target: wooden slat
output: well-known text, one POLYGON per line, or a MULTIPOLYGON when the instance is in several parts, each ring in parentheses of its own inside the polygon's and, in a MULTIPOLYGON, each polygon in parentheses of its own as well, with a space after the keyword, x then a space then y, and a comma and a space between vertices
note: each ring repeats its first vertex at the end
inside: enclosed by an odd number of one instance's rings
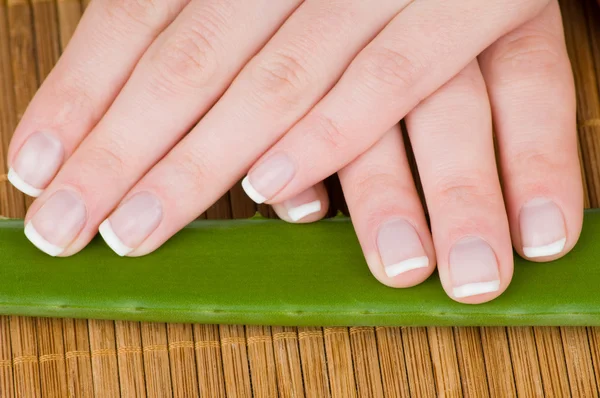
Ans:
POLYGON ((598 388, 595 377, 588 338, 585 328, 577 327, 562 327, 561 332, 567 367, 567 371, 571 389, 571 393, 573 397, 590 397, 588 398, 598 397, 598 388))
POLYGON ((78 24, 82 14, 82 7, 79 0, 58 0, 57 3, 61 49, 64 50, 71 38, 78 24))
POLYGON ((173 396, 176 398, 180 397, 183 398, 195 396, 199 394, 195 356, 192 325, 184 324, 167 324, 167 330, 169 351, 171 372, 171 378, 173 390, 173 396))
POLYGON ((69 397, 89 397, 93 395, 93 381, 89 339, 88 323, 84 320, 63 319, 63 333, 65 349, 66 364, 68 379, 68 385, 69 397))
POLYGON ((302 372, 297 330, 292 327, 272 327, 272 333, 274 354, 274 358, 276 366, 279 395, 283 398, 301 398, 305 396, 302 378, 302 372))
POLYGON ((410 392, 408 382, 406 365, 401 332, 399 327, 376 327, 376 333, 379 361, 381 368, 384 396, 389 397, 397 397, 406 398, 410 397, 410 392))
POLYGON ((273 350, 273 343, 270 326, 246 326, 246 336, 248 351, 248 357, 253 395, 256 397, 278 397, 277 378, 277 374, 273 350))
POLYGON ((488 328, 481 328, 482 345, 483 349, 489 386, 490 396, 499 398, 515 396, 516 392, 511 359, 509 347, 505 328, 501 327, 490 327, 488 328))
POLYGON ((306 397, 316 398, 320 397, 327 398, 331 397, 327 367, 327 363, 324 344, 323 329, 315 327, 299 327, 298 332, 299 344, 305 392, 306 397))
POLYGON ((12 316, 10 319, 10 326, 11 342, 13 357, 13 373, 16 397, 41 397, 40 379, 38 358, 37 335, 34 318, 12 316))
POLYGON ((141 334, 143 350, 144 368, 148 370, 145 374, 146 393, 149 398, 171 396, 172 392, 168 346, 167 332, 165 323, 141 323, 141 334))
POLYGON ((10 319, 8 316, 0 316, 0 397, 12 398, 15 396, 13 374, 13 368, 11 342, 10 319))
POLYGON ((39 365, 40 369, 41 392, 43 397, 65 397, 68 393, 66 371, 65 354, 63 338, 62 322, 60 319, 44 318, 37 318, 36 323, 38 335, 39 365))
POLYGON ((340 327, 326 327, 324 330, 324 336, 327 359, 327 367, 329 375, 331 394, 333 398, 341 397, 346 398, 356 397, 357 391, 352 359, 352 355, 348 328, 340 327))
MULTIPOLYGON (((27 104, 37 88, 37 83, 35 73, 35 63, 31 62, 34 56, 33 47, 33 36, 31 28, 31 16, 29 7, 26 3, 5 7, 6 2, 0 2, 0 71, 2 75, 0 81, 0 117, 2 137, 3 158, 0 167, 2 175, 6 175, 6 157, 8 146, 14 130, 27 104), (19 69, 23 66, 24 70, 19 69)), ((7 180, 3 178, 0 200, 1 215, 11 217, 25 217, 25 196, 9 184, 7 180)))
POLYGON ((92 361, 92 370, 94 391, 96 396, 109 398, 116 397, 120 397, 120 392, 116 346, 114 322, 110 321, 90 320, 88 322, 90 346, 92 361))
POLYGON ((434 397, 437 395, 434 374, 426 328, 411 328, 402 329, 402 336, 404 347, 404 351, 411 396, 428 397, 434 397))
POLYGON ((509 327, 507 330, 514 373, 516 390, 519 396, 543 396, 542 378, 538 360, 537 352, 533 329, 528 327, 509 327))
MULTIPOLYGON (((10 28, 11 46, 11 54, 16 104, 17 119, 20 120, 24 113, 30 101, 33 97, 38 87, 37 65, 32 61, 37 54, 34 50, 35 44, 34 31, 33 26, 32 11, 29 4, 25 2, 9 2, 8 11, 10 28)), ((25 195, 24 200, 27 207, 31 204, 33 199, 25 195)))
MULTIPOLYGON (((595 63, 586 28, 586 11, 582 6, 583 1, 561 1, 561 10, 565 24, 565 36, 569 53, 573 68, 577 97, 577 115, 580 146, 586 181, 591 206, 596 207, 600 206, 600 197, 596 191, 600 188, 600 168, 596 158, 600 150, 600 99, 598 91, 598 83, 595 72, 595 63)), ((591 26, 595 30, 598 25, 597 19, 591 26)))
POLYGON ((141 331, 139 322, 133 322, 115 321, 115 329, 119 375, 121 394, 124 397, 146 397, 145 374, 143 357, 141 331))
POLYGON ((438 397, 463 397, 461 379, 458 363, 457 355, 452 328, 446 327, 428 327, 428 332, 429 344, 436 383, 438 387, 438 397))
POLYGON ((484 398, 489 397, 489 388, 487 380, 481 337, 479 329, 474 327, 454 327, 454 333, 458 364, 460 370, 463 395, 466 397, 479 397, 484 398))
POLYGON ((382 378, 375 334, 375 329, 372 327, 351 327, 349 331, 352 351, 354 370, 357 387, 357 392, 359 397, 374 397, 383 396, 383 389, 382 378))
POLYGON ((193 325, 196 356, 196 363, 198 376, 199 388, 202 396, 219 398, 226 397, 223 372, 223 363, 221 353, 219 330, 218 325, 193 325))
POLYGON ((600 328, 596 327, 591 327, 587 329, 588 334, 590 347, 595 375, 595 379, 597 388, 600 381, 600 328))
POLYGON ((252 393, 250 381, 250 377, 244 327, 240 326, 220 325, 219 330, 221 345, 224 375, 226 392, 228 397, 250 397, 252 393))
POLYGON ((240 219, 247 218, 254 216, 257 210, 256 204, 246 195, 241 186, 241 182, 239 182, 231 188, 230 193, 230 198, 232 214, 232 218, 236 219, 240 219))
POLYGON ((544 391, 544 396, 549 397, 566 397, 570 395, 570 389, 566 366, 565 357, 562 345, 560 329, 556 327, 534 327, 534 332, 544 391))

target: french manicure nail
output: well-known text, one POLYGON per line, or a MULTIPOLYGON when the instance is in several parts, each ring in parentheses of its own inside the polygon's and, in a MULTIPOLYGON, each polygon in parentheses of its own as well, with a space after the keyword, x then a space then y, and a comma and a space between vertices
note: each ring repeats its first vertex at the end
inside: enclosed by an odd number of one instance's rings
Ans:
POLYGON ((409 271, 420 268, 424 268, 429 266, 429 259, 425 252, 419 236, 413 226, 402 218, 385 222, 379 229, 377 239, 377 244, 379 252, 384 268, 385 273, 389 277, 394 277, 409 271))
POLYGON ((124 256, 130 253, 142 243, 158 226, 162 218, 162 205, 158 198, 154 195, 148 192, 140 192, 133 196, 123 204, 107 219, 100 225, 99 232, 109 247, 119 255, 124 256))
POLYGON ((59 139, 47 132, 38 132, 31 135, 25 142, 19 151, 8 173, 8 178, 12 185, 27 195, 38 198, 57 172, 63 160, 63 146, 59 139))
POLYGON ((282 203, 290 219, 295 222, 300 220, 312 214, 320 212, 322 207, 321 201, 319 199, 317 190, 313 187, 312 187, 292 198, 282 203))
POLYGON ((454 244, 450 251, 449 260, 450 275, 453 288, 453 294, 455 298, 460 298, 498 291, 500 288, 500 279, 497 260, 494 252, 488 243, 479 237, 470 236, 461 239, 454 244))
POLYGON ((75 192, 68 190, 59 190, 52 195, 42 206, 27 224, 25 228, 25 234, 30 241, 37 247, 44 252, 52 256, 57 256, 61 254, 78 235, 84 226, 86 217, 86 208, 80 196, 75 192))
POLYGON ((242 181, 242 186, 247 195, 255 202, 260 204, 271 198, 287 185, 291 180, 295 173, 295 166, 288 156, 283 153, 276 153, 266 159, 252 170, 242 181))
POLYGON ((553 201, 543 198, 536 198, 526 203, 522 208, 520 214, 520 224, 521 238, 523 246, 523 252, 527 258, 545 257, 558 254, 563 251, 566 243, 566 233, 564 219, 563 215, 560 209, 553 201))

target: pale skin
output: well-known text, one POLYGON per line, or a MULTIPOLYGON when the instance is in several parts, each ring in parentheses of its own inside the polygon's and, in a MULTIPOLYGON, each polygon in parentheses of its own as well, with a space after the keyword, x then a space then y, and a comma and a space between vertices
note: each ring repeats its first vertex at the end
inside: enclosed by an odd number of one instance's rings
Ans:
POLYGON ((202 212, 245 175, 244 188, 253 201, 271 203, 281 218, 290 222, 314 222, 324 217, 329 203, 322 179, 338 171, 352 220, 370 270, 383 285, 406 288, 423 282, 437 267, 443 287, 450 297, 462 303, 482 303, 496 298, 511 284, 514 252, 533 261, 551 261, 570 252, 581 232, 583 197, 576 139, 574 86, 563 36, 559 7, 556 0, 344 0, 154 0, 96 0, 91 3, 66 51, 31 103, 14 134, 9 151, 10 180, 16 187, 37 198, 26 215, 26 234, 37 247, 51 255, 70 256, 82 250, 99 230, 109 245, 120 255, 139 256, 151 253, 202 212), (431 227, 427 223, 411 174, 398 122, 404 117, 424 190, 431 227), (495 133, 498 157, 495 161, 492 129, 495 133))

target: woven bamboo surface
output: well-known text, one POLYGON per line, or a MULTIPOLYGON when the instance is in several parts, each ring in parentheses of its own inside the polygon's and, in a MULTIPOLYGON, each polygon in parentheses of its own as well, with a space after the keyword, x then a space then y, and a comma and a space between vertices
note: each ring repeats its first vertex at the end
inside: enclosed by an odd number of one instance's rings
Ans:
MULTIPOLYGON (((600 329, 564 327, 454 328, 390 328, 386 327, 318 328, 165 324, 0 316, 0 397, 112 397, 116 396, 233 397, 257 396, 262 397, 426 397, 433 396, 508 397, 515 396, 598 397, 600 376, 600 329)), ((40 83, 50 70, 72 34, 87 2, 76 0, 0 0, 0 200, 0 216, 23 217, 30 201, 5 182, 5 155, 14 127, 40 83)), ((593 0, 563 0, 562 5, 568 43, 577 85, 580 146, 589 206, 599 207, 600 201, 600 133, 600 14, 593 0)), ((238 185, 201 217, 210 218, 239 218, 251 216, 257 209, 238 185)), ((331 181, 333 211, 344 208, 336 181, 331 181)), ((267 207, 259 206, 258 210, 269 216, 274 215, 267 207)))

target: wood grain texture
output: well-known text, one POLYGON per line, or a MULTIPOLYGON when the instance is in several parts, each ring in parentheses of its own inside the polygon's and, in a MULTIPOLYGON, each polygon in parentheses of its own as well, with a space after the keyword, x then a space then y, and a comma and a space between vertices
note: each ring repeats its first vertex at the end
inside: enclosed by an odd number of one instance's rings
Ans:
MULTIPOLYGON (((353 328, 308 328, 162 324, 13 317, 0 317, 0 397, 66 396, 70 397, 165 396, 239 397, 262 396, 297 397, 427 397, 432 396, 501 397, 521 396, 594 397, 599 395, 600 369, 600 328, 353 328)), ((27 105, 69 42, 90 0, 0 0, 0 216, 23 217, 30 201, 6 182, 8 145, 13 132, 27 105)), ((577 123, 587 206, 600 207, 600 10, 595 0, 565 1, 561 2, 569 54, 572 61, 577 92, 577 123)), ((204 214, 202 218, 247 218, 258 210, 267 217, 277 217, 269 206, 253 204, 238 184, 204 214)), ((330 215, 347 210, 336 176, 325 181, 331 197, 330 215)), ((411 165, 422 197, 417 169, 408 144, 411 165)))
POLYGON ((375 334, 375 329, 372 327, 352 327, 349 329, 351 344, 354 370, 357 387, 357 395, 360 397, 376 397, 383 396, 383 385, 376 339, 375 334))
POLYGON ((403 345, 407 368, 407 372, 411 396, 428 397, 433 397, 437 395, 437 392, 431 357, 431 353, 426 328, 407 328, 402 330, 403 345))
POLYGON ((90 337, 87 320, 63 319, 63 338, 64 338, 69 397, 88 397, 94 395, 93 384, 93 377, 90 346, 90 337))
POLYGON ((0 316, 0 397, 12 398, 15 396, 13 374, 13 365, 11 343, 10 318, 7 316, 0 316))
POLYGON ((115 324, 115 331, 121 396, 128 397, 146 397, 146 389, 141 330, 139 322, 131 322, 117 321, 115 324))
POLYGON ((246 347, 245 331, 243 326, 220 325, 219 330, 223 364, 224 376, 226 391, 228 397, 250 397, 252 394, 248 358, 248 353, 246 347))
POLYGON ((384 394, 387 397, 399 397, 406 398, 410 397, 410 393, 401 331, 399 327, 376 327, 376 337, 378 348, 379 361, 381 369, 384 394))
POLYGON ((162 323, 141 323, 141 334, 145 374, 145 379, 146 393, 149 398, 171 396, 172 390, 168 344, 167 332, 166 325, 162 323))
POLYGON ((279 395, 283 398, 301 398, 305 396, 303 382, 297 329, 292 327, 272 327, 272 332, 274 351, 274 356, 277 372, 277 376, 279 395))
POLYGON ((223 365, 220 342, 219 329, 217 325, 194 325, 194 336, 196 355, 196 359, 199 387, 201 394, 204 396, 217 398, 226 396, 225 391, 223 369, 223 365))
POLYGON ((173 392, 173 396, 182 398, 196 396, 199 394, 195 356, 195 351, 192 325, 180 324, 167 324, 167 331, 171 373, 171 377, 173 392))
POLYGON ((501 327, 495 327, 491 328, 481 328, 482 345, 484 354, 487 376, 490 389, 490 396, 500 398, 504 397, 515 396, 516 392, 509 346, 506 329, 501 327))
POLYGON ((246 326, 246 336, 248 351, 248 359, 251 377, 252 390, 255 397, 274 397, 278 395, 277 374, 273 349, 273 341, 271 333, 271 328, 266 326, 246 326))
POLYGON ((507 330, 515 381, 515 387, 519 396, 543 396, 542 380, 534 336, 533 329, 528 327, 508 327, 507 330))
POLYGON ((327 370, 327 360, 325 352, 324 336, 322 328, 310 327, 300 327, 298 331, 299 344, 304 384, 306 397, 320 397, 329 398, 331 395, 329 381, 329 376, 327 370))
POLYGON ((429 345, 436 383, 438 387, 438 397, 463 397, 461 379, 459 368, 456 349, 452 328, 446 327, 429 327, 428 331, 429 345))
POLYGON ((115 332, 114 322, 108 321, 91 320, 88 322, 92 367, 93 383, 95 395, 109 398, 116 397, 120 397, 120 391, 115 332))
POLYGON ((62 397, 67 396, 68 392, 66 372, 65 355, 62 325, 61 319, 41 318, 36 319, 38 343, 41 390, 42 396, 47 397, 62 397))

